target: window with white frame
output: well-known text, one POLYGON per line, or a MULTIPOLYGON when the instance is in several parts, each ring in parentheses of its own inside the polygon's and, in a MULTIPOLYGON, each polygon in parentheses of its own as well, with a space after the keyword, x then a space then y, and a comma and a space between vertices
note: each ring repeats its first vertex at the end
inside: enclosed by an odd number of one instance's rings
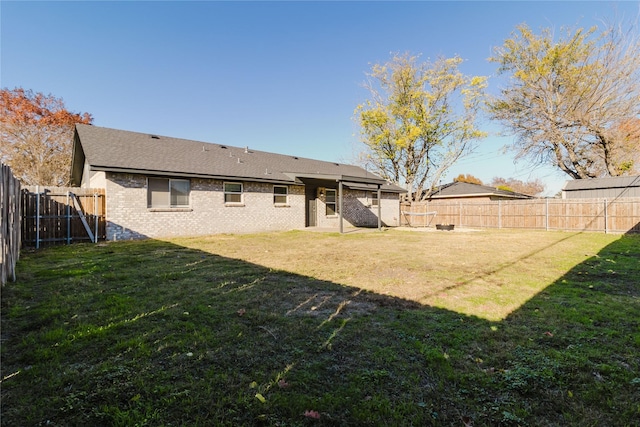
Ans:
POLYGON ((372 193, 371 191, 371 205, 374 206, 378 206, 378 195, 377 191, 373 191, 372 193))
POLYGON ((224 203, 242 203, 243 184, 241 183, 226 182, 224 185, 224 203))
POLYGON ((150 177, 147 180, 147 196, 148 208, 168 208, 189 207, 190 185, 190 181, 183 179, 160 178, 150 177))
POLYGON ((334 189, 326 189, 326 197, 325 201, 326 209, 326 215, 329 216, 336 215, 337 211, 336 198, 336 190, 334 189))
POLYGON ((286 186, 282 186, 274 185, 273 190, 274 196, 273 200, 274 204, 282 205, 286 205, 288 201, 288 187, 286 186))

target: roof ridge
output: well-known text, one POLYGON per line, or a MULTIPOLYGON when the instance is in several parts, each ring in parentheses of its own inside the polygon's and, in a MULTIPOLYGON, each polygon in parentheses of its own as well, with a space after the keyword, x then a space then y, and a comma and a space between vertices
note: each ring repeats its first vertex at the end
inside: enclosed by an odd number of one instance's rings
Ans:
MULTIPOLYGON (((359 166, 355 165, 251 149, 247 146, 243 147, 126 130, 122 130, 92 125, 76 125, 77 142, 81 149, 83 157, 82 162, 86 159, 92 170, 105 170, 138 173, 207 177, 222 179, 242 179, 246 180, 301 184, 303 179, 314 175, 322 179, 340 180, 348 177, 350 181, 379 182, 387 191, 400 192, 406 191, 396 185, 388 184, 385 179, 359 166)), ((74 171, 76 175, 82 172, 74 171)))

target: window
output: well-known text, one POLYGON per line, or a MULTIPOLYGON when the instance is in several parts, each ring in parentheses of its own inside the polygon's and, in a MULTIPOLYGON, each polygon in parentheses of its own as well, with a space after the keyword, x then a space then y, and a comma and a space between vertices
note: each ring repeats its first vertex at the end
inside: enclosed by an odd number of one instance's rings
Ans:
POLYGON ((325 202, 326 208, 326 215, 329 216, 336 215, 337 210, 336 207, 336 190, 334 189, 326 189, 326 198, 325 202))
POLYGON ((286 186, 278 186, 274 185, 274 204, 287 204, 288 187, 286 186))
POLYGON ((374 206, 378 206, 378 193, 376 192, 372 192, 371 195, 371 205, 374 206))
POLYGON ((243 183, 224 183, 224 203, 242 203, 243 183))
POLYGON ((153 178, 149 177, 147 186, 148 192, 148 208, 164 208, 185 207, 189 206, 190 180, 162 178, 153 178))

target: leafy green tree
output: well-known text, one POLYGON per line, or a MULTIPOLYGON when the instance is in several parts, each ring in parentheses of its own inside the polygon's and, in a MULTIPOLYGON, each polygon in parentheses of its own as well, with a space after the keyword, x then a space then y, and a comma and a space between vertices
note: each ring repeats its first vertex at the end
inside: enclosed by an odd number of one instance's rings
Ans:
POLYGON ((476 122, 483 100, 486 78, 477 76, 471 77, 463 75, 458 69, 463 60, 458 57, 439 59, 432 63, 417 63, 417 57, 406 54, 394 56, 389 62, 373 66, 366 85, 372 98, 355 108, 355 117, 360 127, 360 135, 365 148, 361 154, 361 160, 366 166, 392 182, 405 187, 411 200, 425 200, 437 184, 444 172, 460 158, 471 151, 479 139, 487 135, 477 128, 476 122))
POLYGON ((511 147, 519 158, 542 164, 551 164, 575 179, 611 176, 633 173, 638 167, 638 140, 633 138, 634 131, 624 132, 635 125, 640 112, 640 43, 632 31, 625 32, 618 26, 610 26, 600 33, 595 27, 590 29, 564 30, 556 40, 551 29, 546 28, 536 35, 527 25, 520 25, 489 60, 499 64, 499 73, 510 75, 511 79, 498 97, 490 101, 491 116, 501 122, 517 138, 511 147))

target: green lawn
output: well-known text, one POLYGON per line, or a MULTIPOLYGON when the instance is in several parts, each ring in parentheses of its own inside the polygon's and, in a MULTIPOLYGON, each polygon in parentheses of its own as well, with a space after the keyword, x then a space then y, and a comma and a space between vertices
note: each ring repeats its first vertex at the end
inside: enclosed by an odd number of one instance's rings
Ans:
POLYGON ((76 245, 22 253, 16 282, 2 288, 1 421, 2 426, 55 425, 61 426, 260 425, 285 426, 325 425, 580 426, 640 426, 640 236, 525 231, 439 232, 428 233, 393 231, 346 234, 296 232, 76 245))

